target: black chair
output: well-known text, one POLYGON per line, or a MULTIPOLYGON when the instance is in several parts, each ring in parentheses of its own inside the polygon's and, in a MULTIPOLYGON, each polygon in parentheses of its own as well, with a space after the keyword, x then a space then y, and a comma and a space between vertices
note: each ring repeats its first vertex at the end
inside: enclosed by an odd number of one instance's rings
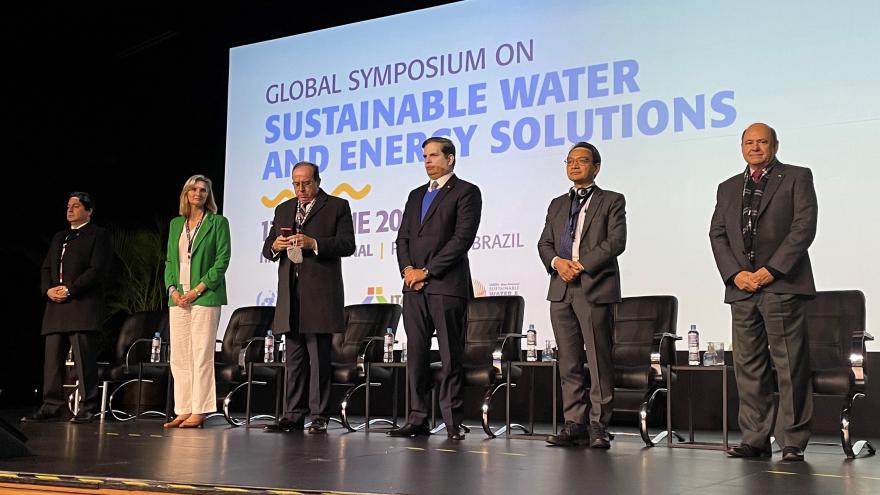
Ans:
POLYGON ((816 297, 808 301, 805 308, 810 349, 813 389, 814 395, 841 397, 843 401, 840 417, 840 444, 848 458, 855 458, 866 448, 870 456, 876 452, 874 446, 864 439, 852 444, 850 429, 852 408, 855 400, 866 396, 868 374, 865 364, 866 352, 865 341, 874 339, 865 329, 865 298, 863 292, 855 290, 817 292, 816 297))
MULTIPOLYGON (((517 381, 522 374, 522 367, 508 366, 507 362, 521 361, 521 349, 522 329, 525 303, 522 296, 491 296, 475 298, 468 301, 465 325, 465 335, 464 350, 461 358, 463 367, 463 387, 481 387, 486 389, 481 406, 481 425, 487 436, 493 438, 506 432, 507 427, 503 426, 493 430, 490 424, 490 413, 492 400, 497 392, 504 388, 509 395, 507 388, 507 373, 509 368, 511 377, 511 386, 515 387, 517 381)), ((434 383, 439 383, 442 364, 437 362, 431 365, 434 372, 434 383)), ((511 428, 516 428, 528 433, 526 428, 518 424, 511 424, 511 428)), ((435 426, 432 432, 441 431, 444 425, 436 426, 436 417, 433 422, 435 426)))
MULTIPOLYGON (((160 332, 163 344, 163 352, 167 349, 169 335, 168 310, 159 310, 134 313, 126 318, 121 327, 115 343, 112 362, 98 362, 98 380, 102 387, 101 410, 100 415, 104 420, 108 414, 120 421, 134 420, 138 413, 131 413, 113 408, 113 401, 117 394, 130 384, 138 382, 138 369, 140 363, 150 363, 152 337, 156 331, 160 332), (111 391, 112 384, 119 384, 111 391)), ((143 369, 142 381, 148 383, 160 383, 168 377, 169 369, 165 367, 148 367, 143 369)), ((152 414, 165 416, 165 412, 147 411, 142 414, 152 414)), ((141 395, 139 390, 138 401, 141 395)))
POLYGON ((275 308, 271 306, 250 306, 236 309, 229 320, 221 345, 221 349, 215 363, 215 376, 217 384, 230 387, 228 392, 217 399, 221 402, 222 415, 231 426, 241 426, 253 419, 266 419, 275 417, 263 415, 257 417, 240 419, 233 417, 230 407, 235 394, 241 389, 253 384, 264 385, 273 380, 284 382, 284 367, 254 367, 251 375, 247 375, 248 363, 263 363, 263 345, 266 333, 272 326, 275 308))
POLYGON ((385 423, 396 427, 397 397, 397 384, 395 380, 392 409, 395 420, 380 419, 368 419, 369 406, 365 398, 365 413, 368 421, 352 426, 349 416, 349 405, 354 394, 367 387, 378 387, 393 376, 393 369, 369 366, 370 384, 366 379, 368 365, 372 363, 382 362, 384 336, 389 328, 395 333, 403 310, 399 304, 353 304, 345 307, 345 332, 333 335, 332 347, 333 385, 342 386, 348 388, 340 404, 341 424, 351 432, 366 428, 376 423, 385 423))
POLYGON ((648 421, 652 413, 654 404, 658 397, 668 392, 664 369, 668 365, 676 364, 675 341, 682 338, 676 335, 677 315, 677 298, 670 295, 627 297, 613 307, 614 337, 612 356, 614 365, 615 411, 638 412, 639 434, 647 447, 653 446, 667 436, 665 430, 652 437, 648 430, 648 421), (618 408, 620 394, 635 393, 641 397, 637 411, 618 408))

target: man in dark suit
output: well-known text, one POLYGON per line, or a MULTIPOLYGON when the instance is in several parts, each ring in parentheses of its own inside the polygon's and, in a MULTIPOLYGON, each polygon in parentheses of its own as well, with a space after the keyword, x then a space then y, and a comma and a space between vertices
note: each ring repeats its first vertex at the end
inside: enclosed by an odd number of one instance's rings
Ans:
POLYGON ((600 171, 601 157, 594 145, 580 141, 571 148, 565 161, 567 176, 574 183, 568 193, 553 199, 549 207, 544 228, 538 243, 539 255, 551 278, 547 298, 550 302, 551 322, 558 347, 558 358, 565 423, 560 432, 547 438, 550 445, 572 446, 589 440, 592 448, 610 448, 610 437, 607 430, 612 412, 614 370, 611 356, 613 339, 612 305, 622 300, 617 257, 625 250, 626 236, 625 198, 621 194, 599 188, 593 181, 600 171), (589 427, 586 422, 587 416, 586 377, 583 368, 585 360, 589 368, 591 383, 589 394, 589 427))
POLYGON ((91 422, 99 407, 98 382, 96 356, 97 341, 104 317, 104 282, 109 272, 113 254, 112 240, 109 232, 90 221, 94 208, 93 198, 86 192, 74 192, 69 195, 67 206, 67 219, 71 227, 55 234, 42 267, 42 291, 48 297, 41 331, 45 338, 45 353, 43 403, 38 411, 21 419, 25 421, 48 421, 60 418, 66 405, 63 388, 66 350, 72 346, 80 397, 77 414, 70 421, 77 423, 91 422))
POLYGON ((431 336, 436 328, 442 367, 439 386, 439 402, 448 437, 454 440, 464 439, 464 433, 460 427, 463 417, 461 393, 462 379, 461 356, 464 344, 464 324, 467 302, 473 295, 467 253, 475 238, 480 222, 482 202, 479 188, 453 174, 456 159, 454 143, 446 138, 432 137, 423 142, 423 154, 429 182, 411 191, 407 200, 396 242, 399 268, 404 280, 403 297, 403 317, 407 340, 407 372, 410 378, 410 411, 405 425, 388 433, 392 436, 407 437, 430 434, 427 422, 431 404, 429 396, 433 381, 430 366, 431 336))
POLYGON ((816 295, 808 251, 817 229, 817 202, 811 171, 807 168, 784 164, 777 160, 778 141, 776 131, 762 122, 747 127, 742 136, 742 154, 747 164, 746 170, 720 184, 717 191, 717 201, 710 225, 710 240, 717 267, 725 284, 725 302, 732 306, 733 355, 740 402, 738 420, 743 436, 741 444, 728 450, 729 457, 770 457, 769 438, 775 415, 776 436, 783 448, 783 461, 800 461, 810 436, 812 401, 810 360, 804 313, 804 299, 816 295), (774 411, 771 361, 778 378, 779 400, 778 411, 774 411))
POLYGON ((278 422, 266 427, 267 431, 284 432, 303 429, 306 415, 311 414, 309 433, 325 433, 330 415, 329 401, 331 381, 331 347, 333 333, 344 333, 344 294, 341 259, 355 253, 355 242, 351 211, 347 200, 327 195, 320 187, 319 167, 309 162, 300 162, 293 167, 292 178, 296 198, 284 202, 276 208, 272 226, 263 246, 263 257, 279 262, 278 293, 273 329, 276 334, 286 334, 286 377, 285 414, 278 422))

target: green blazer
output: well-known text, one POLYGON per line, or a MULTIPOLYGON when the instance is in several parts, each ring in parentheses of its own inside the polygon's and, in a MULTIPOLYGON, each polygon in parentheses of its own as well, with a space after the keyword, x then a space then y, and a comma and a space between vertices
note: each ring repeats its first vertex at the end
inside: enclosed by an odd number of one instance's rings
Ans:
MULTIPOLYGON (((208 287, 193 303, 194 305, 211 306, 223 305, 227 303, 225 273, 229 265, 231 254, 231 245, 229 224, 227 219, 221 215, 208 212, 198 231, 192 247, 190 278, 192 288, 201 281, 208 287)), ((179 256, 178 241, 184 227, 185 217, 179 216, 170 221, 165 270, 165 288, 174 286, 181 290, 179 279, 179 256)), ((169 296, 168 301, 169 306, 175 305, 169 296)))

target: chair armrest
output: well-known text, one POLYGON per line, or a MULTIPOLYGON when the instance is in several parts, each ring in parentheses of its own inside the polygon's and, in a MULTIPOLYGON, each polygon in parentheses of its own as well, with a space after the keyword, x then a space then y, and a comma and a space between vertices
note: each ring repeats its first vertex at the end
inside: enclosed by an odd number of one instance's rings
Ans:
POLYGON ((496 342, 496 346, 492 354, 493 362, 493 366, 497 378, 500 379, 502 376, 502 372, 504 349, 508 342, 512 342, 517 339, 521 339, 525 338, 525 335, 518 333, 507 333, 499 335, 496 342))
POLYGON ((662 356, 661 352, 663 343, 665 339, 671 339, 675 341, 682 340, 681 336, 667 332, 659 332, 654 334, 653 339, 652 348, 650 356, 650 364, 656 375, 662 377, 663 373, 662 367, 670 363, 662 362, 662 356))
POLYGON ((384 343, 384 337, 376 336, 364 338, 361 342, 361 347, 357 354, 356 365, 360 377, 365 377, 365 365, 367 358, 367 354, 374 343, 378 341, 384 343))
POLYGON ((874 337, 869 333, 865 331, 859 331, 852 333, 851 350, 849 357, 850 366, 854 376, 856 385, 861 386, 865 386, 865 379, 866 375, 864 367, 865 353, 865 341, 873 341, 874 337))
POLYGON ((240 350, 238 358, 238 365, 242 371, 246 373, 248 364, 247 355, 252 345, 256 342, 265 342, 265 337, 256 336, 258 337, 253 337, 247 340, 240 350))
POLYGON ((140 344, 145 343, 152 345, 152 338, 139 338, 133 342, 126 351, 125 356, 125 367, 126 373, 131 365, 130 360, 130 356, 135 347, 140 344))

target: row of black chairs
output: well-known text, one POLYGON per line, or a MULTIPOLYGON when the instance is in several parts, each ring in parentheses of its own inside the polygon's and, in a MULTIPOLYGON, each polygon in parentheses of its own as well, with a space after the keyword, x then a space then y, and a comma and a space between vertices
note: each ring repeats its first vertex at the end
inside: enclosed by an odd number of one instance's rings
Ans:
MULTIPOLYGON (((637 395, 636 407, 628 410, 637 416, 639 434, 647 446, 654 446, 667 432, 651 435, 647 427, 656 405, 667 391, 665 367, 676 364, 675 341, 682 338, 676 334, 678 300, 673 296, 626 297, 614 307, 614 338, 615 388, 618 395, 637 395)), ((854 401, 865 396, 867 378, 865 341, 873 339, 865 330, 865 299, 861 291, 829 291, 820 293, 806 305, 815 394, 843 398, 840 418, 841 446, 848 457, 856 457, 865 447, 872 454, 875 448, 865 441, 852 443, 850 432, 851 414, 854 401)), ((468 305, 463 363, 465 386, 484 389, 481 410, 481 425, 487 436, 494 437, 504 431, 490 426, 490 413, 495 396, 507 387, 509 373, 511 386, 515 387, 524 371, 518 366, 508 364, 522 360, 521 348, 524 302, 522 296, 492 296, 473 299, 468 305)), ((369 423, 352 424, 349 408, 355 393, 393 381, 395 388, 392 400, 398 399, 391 369, 371 365, 382 361, 382 341, 387 328, 397 329, 402 309, 396 304, 360 304, 345 307, 346 333, 333 335, 333 385, 348 387, 340 406, 340 423, 351 432, 370 427, 369 423)), ((276 418, 280 404, 284 372, 282 366, 263 366, 263 340, 272 323, 274 307, 255 306, 236 309, 228 323, 216 364, 218 385, 226 385, 229 390, 220 400, 224 417, 231 425, 238 426, 250 422, 250 385, 276 382, 279 393, 276 399, 276 418), (246 414, 244 419, 234 417, 229 408, 234 395, 246 386, 248 391, 246 414)), ((113 362, 99 366, 100 379, 104 385, 104 413, 125 421, 136 416, 112 408, 114 396, 126 385, 137 382, 139 369, 144 380, 155 381, 167 379, 167 367, 138 366, 149 361, 150 339, 156 330, 168 341, 167 311, 134 314, 125 321, 118 337, 113 362), (107 395, 114 383, 115 391, 107 395)), ((395 425, 396 418, 373 420, 395 425)), ((440 362, 433 366, 439 372, 440 362)), ((391 406, 396 416, 396 403, 391 406)))

